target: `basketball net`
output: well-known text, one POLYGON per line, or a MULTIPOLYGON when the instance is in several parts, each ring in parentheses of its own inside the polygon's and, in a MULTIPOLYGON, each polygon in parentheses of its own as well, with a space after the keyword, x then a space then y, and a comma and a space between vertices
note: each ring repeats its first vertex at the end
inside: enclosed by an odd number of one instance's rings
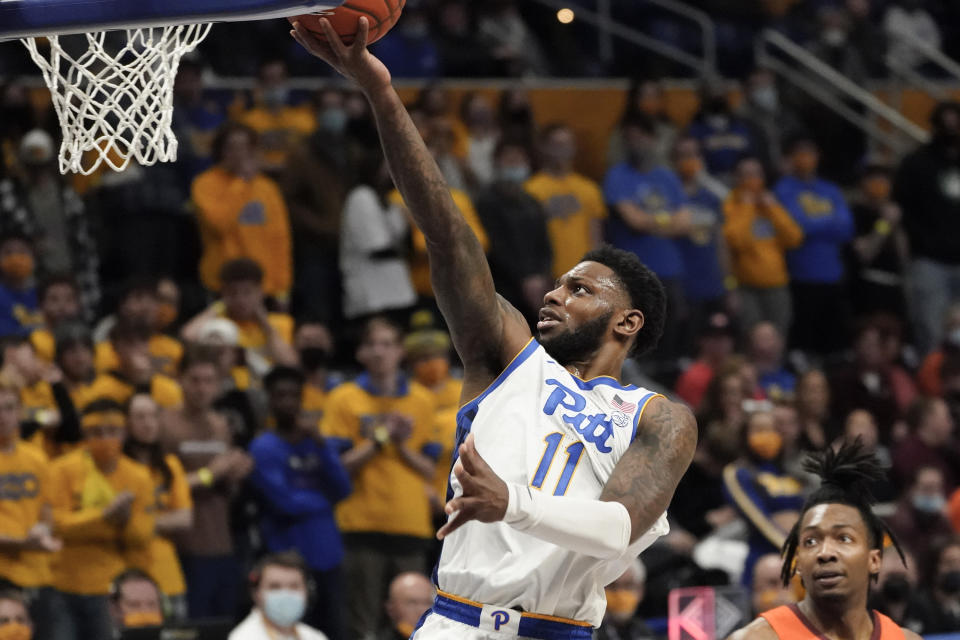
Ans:
POLYGON ((173 85, 181 57, 195 48, 209 33, 211 24, 194 24, 85 34, 87 49, 78 55, 70 54, 61 44, 59 35, 45 39, 29 38, 21 40, 42 72, 50 93, 63 133, 59 154, 60 173, 72 172, 89 175, 104 163, 116 171, 124 170, 133 158, 142 165, 176 160, 177 141, 171 128, 173 109, 173 85), (113 36, 124 36, 126 43, 118 48, 110 46, 113 36), (49 42, 49 52, 44 53, 38 41, 49 42))

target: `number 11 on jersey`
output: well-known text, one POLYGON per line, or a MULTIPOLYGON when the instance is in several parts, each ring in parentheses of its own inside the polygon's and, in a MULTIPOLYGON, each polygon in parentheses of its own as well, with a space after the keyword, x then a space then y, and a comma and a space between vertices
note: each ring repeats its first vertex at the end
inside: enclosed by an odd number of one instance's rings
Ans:
MULTIPOLYGON (((561 443, 563 439, 563 434, 559 432, 548 434, 544 439, 546 447, 536 471, 530 483, 533 488, 541 489, 561 443)), ((558 496, 564 495, 572 478, 584 449, 583 443, 575 442, 566 447, 567 460, 556 486, 553 495, 558 496)))

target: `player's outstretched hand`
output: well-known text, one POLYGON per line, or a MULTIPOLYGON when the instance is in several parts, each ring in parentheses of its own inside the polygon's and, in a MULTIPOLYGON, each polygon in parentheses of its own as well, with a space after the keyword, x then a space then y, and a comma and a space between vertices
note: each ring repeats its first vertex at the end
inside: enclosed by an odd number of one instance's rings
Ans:
POLYGON ((473 520, 488 523, 502 520, 506 512, 509 496, 506 483, 498 477, 478 453, 475 447, 474 438, 471 433, 459 449, 459 458, 454 467, 454 472, 463 489, 462 494, 448 502, 445 508, 446 513, 453 516, 437 533, 437 538, 441 540, 467 522, 473 520))
POLYGON ((358 22, 358 31, 353 43, 349 46, 345 44, 327 19, 321 18, 318 22, 326 38, 321 38, 307 30, 300 22, 294 22, 291 34, 302 46, 315 56, 324 60, 345 77, 356 82, 363 91, 368 92, 374 89, 390 85, 391 81, 390 73, 384 64, 367 50, 367 45, 369 30, 369 20, 365 17, 361 17, 358 22))

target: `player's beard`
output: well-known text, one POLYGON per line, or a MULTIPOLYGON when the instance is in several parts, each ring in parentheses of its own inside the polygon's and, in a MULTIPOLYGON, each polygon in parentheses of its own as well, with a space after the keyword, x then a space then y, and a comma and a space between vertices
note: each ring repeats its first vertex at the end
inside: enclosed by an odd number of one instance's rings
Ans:
POLYGON ((598 351, 606 334, 609 321, 614 312, 610 312, 586 322, 575 330, 566 330, 554 336, 547 338, 540 336, 539 341, 549 355, 562 365, 577 362, 586 362, 598 351))

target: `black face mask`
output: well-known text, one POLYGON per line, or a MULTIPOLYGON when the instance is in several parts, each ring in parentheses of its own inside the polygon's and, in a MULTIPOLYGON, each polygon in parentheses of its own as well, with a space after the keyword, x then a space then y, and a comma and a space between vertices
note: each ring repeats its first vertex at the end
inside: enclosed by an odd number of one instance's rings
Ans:
POLYGON ((884 600, 888 603, 900 603, 904 602, 908 599, 911 587, 905 575, 899 574, 895 574, 888 578, 882 586, 881 591, 884 600))
POLYGON ((311 372, 315 371, 320 368, 325 367, 329 362, 330 357, 326 350, 321 347, 306 347, 299 350, 299 354, 301 365, 304 370, 311 372))
POLYGON ((960 593, 960 571, 951 571, 940 575, 937 585, 939 590, 948 595, 955 595, 960 593))

